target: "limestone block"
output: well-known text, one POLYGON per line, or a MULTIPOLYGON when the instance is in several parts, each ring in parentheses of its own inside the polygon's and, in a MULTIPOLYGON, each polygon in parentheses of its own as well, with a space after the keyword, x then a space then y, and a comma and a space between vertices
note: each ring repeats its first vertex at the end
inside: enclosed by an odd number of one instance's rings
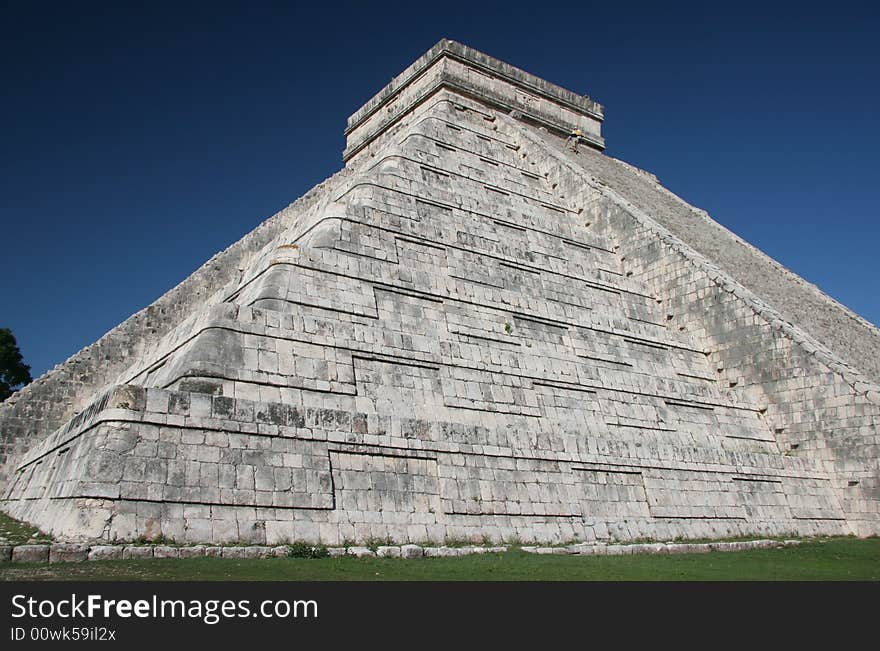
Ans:
POLYGON ((242 546, 238 547, 226 547, 222 548, 222 558, 248 559, 265 558, 269 557, 273 552, 271 547, 263 546, 242 546))
POLYGON ((487 553, 487 548, 482 546, 464 546, 460 548, 460 552, 462 555, 475 554, 483 554, 487 553))
POLYGON ((123 559, 126 560, 153 558, 153 546, 126 545, 123 550, 123 559))
POLYGON ((712 550, 707 543, 707 545, 688 543, 666 543, 667 552, 671 554, 692 553, 706 553, 712 550))
POLYGON ((19 545, 12 548, 11 559, 13 562, 32 563, 44 563, 49 561, 50 545, 19 545))
POLYGON ((421 546, 412 544, 408 544, 400 547, 400 553, 401 557, 409 559, 415 558, 419 558, 424 556, 424 550, 421 546))
POLYGON ((565 548, 572 554, 585 555, 596 555, 598 546, 590 543, 580 543, 569 545, 565 548))
POLYGON ((567 547, 556 547, 539 546, 535 547, 529 547, 528 549, 524 547, 523 549, 539 555, 566 555, 572 553, 567 547))
POLYGON ((261 546, 250 546, 245 548, 249 554, 248 558, 268 558, 274 555, 274 549, 275 548, 263 545, 261 546))
POLYGON ((741 549, 740 543, 736 542, 721 541, 709 543, 709 549, 712 551, 735 551, 741 549))
POLYGON ((448 547, 443 546, 441 547, 424 547, 424 555, 427 557, 452 557, 462 555, 460 548, 448 547))
POLYGON ((153 557, 157 559, 172 558, 180 558, 180 548, 176 547, 162 545, 158 545, 153 548, 153 557))
POLYGON ((348 547, 347 550, 348 554, 359 558, 364 557, 376 557, 376 552, 366 547, 361 547, 355 546, 353 547, 348 547))
POLYGON ((87 559, 90 561, 111 560, 122 560, 123 556, 124 546, 120 545, 93 545, 89 550, 87 559))
POLYGON ((179 558, 183 559, 186 558, 191 558, 204 557, 206 549, 205 545, 196 545, 192 546, 183 546, 178 548, 179 558))
POLYGON ((184 540, 187 542, 203 542, 212 540, 212 524, 210 519, 187 518, 184 533, 184 540))
POLYGON ((89 552, 89 545, 85 544, 61 543, 55 543, 50 546, 49 559, 49 563, 70 562, 81 562, 87 560, 89 552))
POLYGON ((668 551, 667 547, 662 543, 650 543, 646 544, 638 544, 630 546, 632 550, 633 554, 658 554, 667 553, 668 551))

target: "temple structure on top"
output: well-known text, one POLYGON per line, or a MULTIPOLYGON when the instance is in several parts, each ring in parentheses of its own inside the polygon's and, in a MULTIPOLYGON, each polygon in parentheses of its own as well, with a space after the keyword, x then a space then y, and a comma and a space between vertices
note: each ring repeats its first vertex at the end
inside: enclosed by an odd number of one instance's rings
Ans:
POLYGON ((601 152, 605 147, 601 133, 603 107, 588 97, 581 96, 454 41, 443 39, 393 80, 381 91, 349 118, 346 130, 347 144, 342 160, 348 162, 413 111, 416 107, 443 89, 459 96, 472 98, 491 110, 514 115, 521 121, 566 138, 572 130, 580 129, 582 141, 601 152))
POLYGON ((653 175, 603 154, 601 105, 456 42, 443 39, 348 119, 344 168, 204 265, 180 285, 0 405, 2 510, 67 540, 169 539, 184 542, 325 542, 376 539, 418 542, 465 538, 548 542, 779 535, 880 534, 880 331, 664 188, 653 175), (563 140, 576 128, 583 134, 575 152, 563 140))

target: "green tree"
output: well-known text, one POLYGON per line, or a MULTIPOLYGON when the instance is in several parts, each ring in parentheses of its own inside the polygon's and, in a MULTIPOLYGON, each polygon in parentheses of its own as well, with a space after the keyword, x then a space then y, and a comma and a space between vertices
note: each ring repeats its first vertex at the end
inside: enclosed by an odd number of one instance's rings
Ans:
POLYGON ((5 400, 15 391, 31 381, 30 367, 24 363, 15 338, 10 330, 5 328, 0 328, 0 401, 5 400))

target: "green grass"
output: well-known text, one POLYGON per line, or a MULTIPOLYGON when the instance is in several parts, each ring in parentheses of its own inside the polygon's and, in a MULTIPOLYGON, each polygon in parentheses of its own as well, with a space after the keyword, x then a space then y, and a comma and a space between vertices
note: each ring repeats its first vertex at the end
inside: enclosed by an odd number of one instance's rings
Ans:
POLYGON ((44 534, 34 527, 24 522, 12 518, 4 513, 0 512, 0 544, 7 545, 16 545, 34 543, 44 543, 53 541, 51 536, 44 534))
POLYGON ((520 551, 459 557, 410 560, 385 558, 332 558, 310 559, 282 558, 247 560, 205 558, 181 560, 113 561, 50 565, 29 565, 7 564, 0 566, 0 580, 152 580, 175 581, 218 580, 554 580, 880 580, 880 539, 835 538, 810 541, 796 547, 738 552, 716 552, 704 554, 616 556, 608 557, 534 555, 520 551))

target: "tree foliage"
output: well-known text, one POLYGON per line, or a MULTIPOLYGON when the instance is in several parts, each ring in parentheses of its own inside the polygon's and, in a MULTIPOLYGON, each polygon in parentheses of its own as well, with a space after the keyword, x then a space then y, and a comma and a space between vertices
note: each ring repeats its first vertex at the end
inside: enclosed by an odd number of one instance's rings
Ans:
POLYGON ((30 367, 24 363, 15 338, 11 331, 5 328, 0 328, 0 401, 5 400, 15 391, 31 381, 30 367))

